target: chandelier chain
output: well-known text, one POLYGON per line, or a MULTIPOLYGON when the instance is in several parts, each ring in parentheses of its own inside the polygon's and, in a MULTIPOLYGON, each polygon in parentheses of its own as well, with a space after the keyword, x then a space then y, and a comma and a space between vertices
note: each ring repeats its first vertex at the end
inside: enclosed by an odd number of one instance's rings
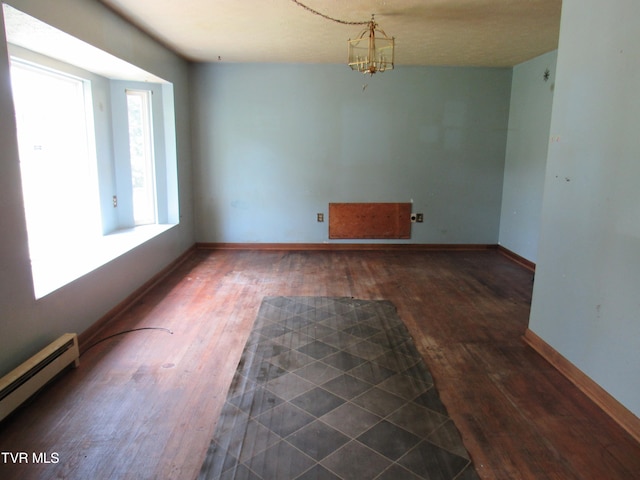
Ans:
POLYGON ((347 21, 339 19, 334 18, 317 11, 305 5, 297 0, 292 0, 292 2, 312 13, 321 17, 337 23, 348 25, 369 25, 372 21, 361 22, 363 21, 347 21))

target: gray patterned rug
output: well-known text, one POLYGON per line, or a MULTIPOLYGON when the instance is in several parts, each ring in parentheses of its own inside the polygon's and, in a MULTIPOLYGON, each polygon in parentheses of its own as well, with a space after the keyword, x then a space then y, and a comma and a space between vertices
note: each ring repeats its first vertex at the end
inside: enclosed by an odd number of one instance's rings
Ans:
POLYGON ((457 430, 440 400, 432 379, 407 330, 391 302, 328 297, 265 297, 239 363, 199 478, 204 479, 322 480, 409 479, 478 479, 477 475, 457 430))

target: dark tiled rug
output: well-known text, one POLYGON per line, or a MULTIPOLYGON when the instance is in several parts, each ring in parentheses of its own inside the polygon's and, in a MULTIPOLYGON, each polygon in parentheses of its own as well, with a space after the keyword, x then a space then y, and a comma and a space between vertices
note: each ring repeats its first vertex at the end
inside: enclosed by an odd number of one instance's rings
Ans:
POLYGON ((457 430, 440 401, 432 379, 407 330, 390 302, 327 297, 265 297, 236 371, 199 479, 323 480, 410 479, 474 479, 478 478, 457 430))

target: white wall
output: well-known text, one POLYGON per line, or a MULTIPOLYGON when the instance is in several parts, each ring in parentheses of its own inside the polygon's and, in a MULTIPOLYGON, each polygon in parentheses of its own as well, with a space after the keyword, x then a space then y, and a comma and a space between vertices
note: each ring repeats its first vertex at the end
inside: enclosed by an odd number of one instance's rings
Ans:
POLYGON ((506 153, 501 213, 499 243, 506 248, 532 262, 537 262, 537 254, 547 153, 549 142, 549 132, 555 82, 557 51, 552 51, 514 67, 511 94, 508 135, 506 153), (548 70, 549 78, 545 81, 544 74, 548 70))
POLYGON ((34 299, 21 188, 14 115, 10 90, 9 67, 4 31, 0 30, 0 149, 0 282, 0 375, 4 374, 60 335, 67 332, 82 332, 146 281, 194 244, 191 185, 188 64, 112 13, 98 2, 82 0, 58 0, 51 2, 32 0, 13 0, 8 3, 20 10, 173 83, 175 91, 178 167, 181 210, 180 225, 72 283, 39 300, 34 299))
POLYGON ((316 223, 316 212, 326 213, 329 202, 414 202, 413 211, 424 213, 424 224, 414 224, 410 243, 497 244, 512 69, 421 67, 404 67, 369 78, 353 72, 343 65, 241 65, 209 64, 196 67, 194 79, 194 148, 197 159, 195 176, 197 240, 203 242, 321 243, 328 241, 327 223, 316 223))
POLYGON ((539 254, 529 328, 600 385, 636 415, 640 416, 640 189, 637 182, 640 177, 640 30, 638 26, 640 3, 636 0, 601 1, 597 0, 563 0, 563 6, 555 91, 550 132, 551 136, 545 181, 539 254))

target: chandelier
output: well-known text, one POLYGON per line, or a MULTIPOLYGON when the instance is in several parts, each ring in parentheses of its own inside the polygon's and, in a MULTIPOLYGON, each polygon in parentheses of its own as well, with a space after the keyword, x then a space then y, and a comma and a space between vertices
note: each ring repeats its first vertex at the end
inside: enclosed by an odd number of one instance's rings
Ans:
POLYGON ((297 0, 291 0, 296 4, 316 15, 335 22, 348 25, 366 25, 366 28, 361 32, 357 38, 348 40, 348 64, 351 69, 362 73, 372 75, 378 72, 382 72, 394 69, 394 47, 395 41, 394 37, 388 37, 384 31, 378 27, 373 14, 370 21, 364 22, 360 22, 346 21, 334 18, 319 12, 303 4, 297 0))
POLYGON ((362 73, 372 75, 378 72, 383 72, 394 68, 394 44, 395 40, 393 37, 389 38, 383 30, 377 28, 378 26, 373 16, 366 27, 355 40, 348 39, 348 64, 352 70, 356 70, 362 73), (376 38, 376 31, 381 35, 376 38))

